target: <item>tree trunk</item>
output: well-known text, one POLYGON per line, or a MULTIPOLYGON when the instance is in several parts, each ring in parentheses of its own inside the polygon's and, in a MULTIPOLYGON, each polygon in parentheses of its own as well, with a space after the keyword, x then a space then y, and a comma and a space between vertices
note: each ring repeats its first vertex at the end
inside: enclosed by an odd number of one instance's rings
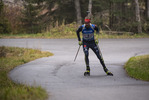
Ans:
POLYGON ((0 0, 0 15, 1 17, 3 10, 3 5, 4 7, 3 3, 3 2, 4 1, 0 0))
POLYGON ((149 19, 149 0, 146 0, 146 15, 148 21, 149 19))
POLYGON ((141 22, 140 13, 139 4, 138 0, 135 0, 135 8, 136 20, 138 22, 137 29, 138 33, 142 33, 142 29, 141 22))
POLYGON ((113 2, 109 1, 110 2, 109 7, 109 25, 111 29, 112 27, 112 23, 113 25, 112 20, 112 3, 113 2))
POLYGON ((88 8, 89 14, 88 12, 88 17, 91 18, 92 14, 92 0, 89 0, 88 8))
POLYGON ((80 0, 75 0, 75 6, 77 17, 77 24, 81 25, 82 24, 81 15, 80 0))

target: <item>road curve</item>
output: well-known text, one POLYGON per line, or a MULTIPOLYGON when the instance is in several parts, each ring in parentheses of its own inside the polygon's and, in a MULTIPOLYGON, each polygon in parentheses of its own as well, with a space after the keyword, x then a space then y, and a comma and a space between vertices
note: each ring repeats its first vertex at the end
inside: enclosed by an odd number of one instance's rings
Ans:
POLYGON ((107 76, 104 72, 100 63, 93 52, 90 49, 90 55, 89 55, 91 70, 91 77, 83 77, 83 73, 85 70, 84 55, 81 47, 78 57, 77 57, 77 61, 73 62, 76 52, 78 48, 78 44, 77 39, 0 39, 0 46, 4 45, 5 46, 21 47, 37 49, 54 53, 54 56, 50 57, 42 58, 17 67, 9 73, 9 77, 15 82, 29 85, 38 86, 40 85, 48 91, 50 96, 49 100, 149 100, 149 82, 142 81, 138 80, 128 77, 123 68, 123 66, 130 57, 145 54, 149 54, 149 38, 143 39, 101 39, 99 43, 99 47, 100 47, 106 64, 109 70, 114 73, 114 76, 107 76))

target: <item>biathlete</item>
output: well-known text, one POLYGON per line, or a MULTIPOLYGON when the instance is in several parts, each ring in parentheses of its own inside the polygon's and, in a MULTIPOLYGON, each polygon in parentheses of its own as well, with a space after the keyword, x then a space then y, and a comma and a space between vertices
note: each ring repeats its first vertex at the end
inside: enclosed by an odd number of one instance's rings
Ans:
POLYGON ((88 59, 89 55, 89 48, 91 48, 96 55, 100 62, 103 67, 103 68, 107 75, 109 75, 113 76, 113 75, 107 68, 105 64, 99 48, 98 47, 98 40, 95 39, 94 32, 96 29, 96 33, 99 34, 99 28, 95 25, 90 23, 90 19, 85 19, 84 22, 85 20, 85 24, 80 26, 77 30, 78 31, 76 31, 80 47, 82 44, 83 46, 83 50, 85 55, 86 71, 84 72, 84 76, 89 75, 90 75, 90 74, 89 57, 88 59), (80 37, 80 36, 80 32, 82 32, 82 41, 80 37))

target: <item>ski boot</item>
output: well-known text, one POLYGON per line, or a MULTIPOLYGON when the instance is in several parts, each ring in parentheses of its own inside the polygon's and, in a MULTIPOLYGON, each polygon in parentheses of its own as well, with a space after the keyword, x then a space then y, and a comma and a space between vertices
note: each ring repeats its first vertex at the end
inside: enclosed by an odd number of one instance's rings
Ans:
POLYGON ((112 76, 114 75, 105 67, 104 70, 105 71, 107 75, 112 76))
POLYGON ((90 76, 90 72, 91 71, 87 70, 84 72, 84 76, 90 76))
POLYGON ((90 67, 88 66, 86 66, 86 71, 84 72, 84 76, 90 76, 90 67))

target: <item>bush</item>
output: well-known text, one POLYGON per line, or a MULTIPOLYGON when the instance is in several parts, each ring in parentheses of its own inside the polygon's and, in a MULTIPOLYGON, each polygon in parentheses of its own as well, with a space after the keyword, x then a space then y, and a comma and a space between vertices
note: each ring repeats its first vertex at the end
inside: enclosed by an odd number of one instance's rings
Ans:
POLYGON ((11 32, 10 27, 10 25, 7 19, 5 18, 4 13, 4 5, 3 1, 0 1, 0 34, 9 33, 11 32))
POLYGON ((10 33, 11 31, 10 25, 7 19, 6 19, 2 17, 0 17, 0 34, 10 33))

